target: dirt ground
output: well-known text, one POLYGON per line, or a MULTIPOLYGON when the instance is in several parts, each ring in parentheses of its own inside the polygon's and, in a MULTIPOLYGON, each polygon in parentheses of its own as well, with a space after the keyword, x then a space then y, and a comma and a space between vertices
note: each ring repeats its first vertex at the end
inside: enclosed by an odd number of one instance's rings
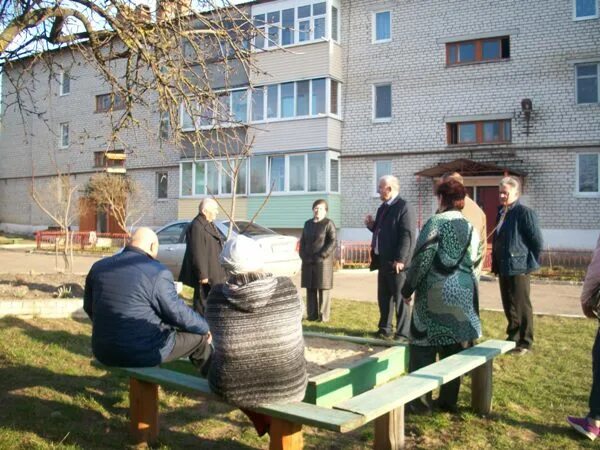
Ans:
POLYGON ((33 272, 26 274, 20 274, 0 273, 0 299, 30 299, 53 298, 61 297, 66 298, 79 298, 83 297, 85 279, 85 275, 80 275, 60 273, 48 273, 42 274, 33 272))
POLYGON ((309 337, 305 337, 305 357, 307 361, 307 370, 310 376, 315 376, 333 369, 345 367, 349 364, 355 361, 366 357, 380 351, 384 350, 384 347, 375 347, 368 345, 363 345, 337 340, 309 337))

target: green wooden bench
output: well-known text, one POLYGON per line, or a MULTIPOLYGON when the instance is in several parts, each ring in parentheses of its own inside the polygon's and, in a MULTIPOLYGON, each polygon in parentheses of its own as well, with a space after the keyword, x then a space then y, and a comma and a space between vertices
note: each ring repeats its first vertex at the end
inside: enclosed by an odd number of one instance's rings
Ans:
MULTIPOLYGON (((378 450, 402 449, 404 442, 404 405, 409 402, 449 381, 467 373, 472 373, 472 406, 476 413, 486 414, 490 412, 492 403, 492 364, 493 358, 514 348, 514 342, 489 340, 417 371, 377 386, 376 377, 371 377, 375 386, 358 382, 357 378, 366 371, 360 363, 346 369, 338 369, 341 377, 354 387, 348 389, 326 377, 323 386, 335 387, 323 389, 325 406, 320 405, 318 399, 310 398, 310 382, 305 402, 268 405, 251 410, 268 415, 273 419, 270 431, 270 449, 293 450, 301 449, 303 445, 302 432, 303 425, 344 433, 355 429, 371 421, 375 420, 375 431, 374 448, 378 450), (305 403, 308 399, 318 404, 305 403)), ((180 391, 195 393, 209 399, 223 401, 210 391, 207 380, 165 368, 154 367, 150 368, 129 368, 123 369, 130 377, 130 430, 135 444, 153 442, 158 437, 158 386, 162 385, 180 391)), ((393 352, 388 350, 366 358, 363 364, 381 369, 389 368, 393 352)), ((405 347, 399 347, 395 357, 406 361, 405 347)), ((318 385, 313 392, 319 393, 318 385)))

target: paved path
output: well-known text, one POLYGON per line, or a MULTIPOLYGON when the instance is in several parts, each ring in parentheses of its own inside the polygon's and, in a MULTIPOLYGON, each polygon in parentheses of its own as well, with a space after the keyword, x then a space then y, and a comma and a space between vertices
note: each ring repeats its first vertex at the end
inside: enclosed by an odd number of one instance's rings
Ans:
MULTIPOLYGON (((541 284, 533 283, 531 287, 531 294, 534 312, 541 314, 582 316, 579 300, 581 286, 575 285, 551 284, 541 284)), ((334 287, 332 294, 334 298, 376 302, 376 285, 377 277, 376 272, 370 272, 366 270, 347 270, 334 273, 334 287)), ((40 273, 55 272, 55 255, 40 254, 14 250, 0 249, 0 272, 7 273, 27 273, 31 271, 40 273)), ((480 304, 482 309, 502 310, 499 289, 496 281, 482 281, 480 285, 480 304)), ((74 263, 74 273, 87 273, 94 262, 100 258, 89 256, 76 256, 74 263)), ((294 279, 295 285, 300 286, 300 278, 298 274, 294 279)))

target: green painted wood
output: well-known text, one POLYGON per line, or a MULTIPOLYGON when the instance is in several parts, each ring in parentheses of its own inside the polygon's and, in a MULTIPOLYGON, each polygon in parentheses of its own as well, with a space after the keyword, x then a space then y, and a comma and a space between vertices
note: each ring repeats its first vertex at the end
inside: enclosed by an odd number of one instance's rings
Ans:
MULTIPOLYGON (((341 205, 340 194, 303 194, 301 195, 272 195, 257 217, 256 222, 261 225, 272 228, 302 228, 305 221, 312 217, 312 203, 318 199, 325 199, 329 205, 328 217, 333 220, 337 227, 341 227, 341 205)), ((265 196, 249 196, 247 202, 247 212, 248 218, 253 217, 265 200, 265 196)))
MULTIPOLYGON (((249 409, 274 417, 297 423, 340 432, 345 432, 356 428, 365 423, 363 416, 350 412, 326 408, 306 403, 297 402, 297 403, 267 405, 249 409)), ((207 380, 205 379, 157 367, 149 368, 127 368, 121 369, 134 378, 168 387, 180 391, 199 393, 205 397, 223 402, 222 398, 211 392, 207 380)))
POLYGON ((495 357, 510 350, 516 346, 514 342, 495 340, 490 340, 465 350, 398 379, 332 406, 336 408, 364 415, 368 421, 387 413, 401 406, 438 387, 442 384, 470 371, 484 364, 495 357))
POLYGON ((307 396, 305 400, 320 406, 329 407, 344 400, 351 398, 383 384, 407 372, 408 364, 408 353, 406 347, 399 346, 387 349, 383 351, 354 362, 347 367, 332 370, 324 374, 310 378, 307 390, 307 396))

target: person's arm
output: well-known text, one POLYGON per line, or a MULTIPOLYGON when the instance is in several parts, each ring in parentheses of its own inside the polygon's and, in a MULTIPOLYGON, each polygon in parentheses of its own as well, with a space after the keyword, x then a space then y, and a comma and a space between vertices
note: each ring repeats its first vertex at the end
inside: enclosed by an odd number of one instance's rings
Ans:
POLYGON ((93 298, 91 282, 91 271, 87 274, 84 291, 83 308, 86 313, 91 321, 93 318, 93 298))
POLYGON ((336 233, 335 224, 330 220, 327 225, 325 231, 326 234, 323 246, 319 253, 319 257, 325 259, 329 257, 335 249, 336 245, 336 233))
POLYGON ((208 278, 207 263, 207 257, 206 232, 200 222, 194 221, 191 226, 191 235, 193 244, 192 255, 192 266, 195 271, 200 282, 208 278))
POLYGON ((580 298, 583 312, 588 317, 595 317, 593 310, 597 305, 593 305, 593 298, 600 288, 600 237, 599 239, 596 248, 593 254, 591 263, 588 267, 584 281, 580 298))
POLYGON ((308 222, 305 222, 301 236, 300 240, 299 249, 299 255, 300 257, 303 261, 308 260, 308 256, 306 247, 307 245, 305 236, 307 231, 308 222))
POLYGON ((207 323, 203 317, 191 308, 177 295, 172 275, 169 270, 164 269, 158 276, 155 282, 152 295, 158 309, 158 314, 162 321, 169 325, 176 327, 180 330, 186 332, 203 335, 209 333, 209 328, 207 323))
POLYGON ((414 235, 416 227, 416 220, 413 208, 406 202, 404 209, 400 213, 400 217, 397 225, 398 241, 398 245, 395 252, 394 257, 395 262, 401 263, 405 266, 409 261, 411 257, 411 252, 414 245, 414 235))
POLYGON ((541 230, 539 226, 537 215, 532 209, 528 208, 524 210, 523 217, 523 222, 524 226, 521 231, 527 246, 538 262, 539 262, 540 255, 543 247, 543 242, 541 230))
POLYGON ((421 230, 416 247, 415 253, 413 257, 408 271, 406 280, 402 288, 401 292, 403 299, 408 299, 413 293, 422 280, 429 272, 438 249, 437 229, 433 227, 430 219, 421 230))

